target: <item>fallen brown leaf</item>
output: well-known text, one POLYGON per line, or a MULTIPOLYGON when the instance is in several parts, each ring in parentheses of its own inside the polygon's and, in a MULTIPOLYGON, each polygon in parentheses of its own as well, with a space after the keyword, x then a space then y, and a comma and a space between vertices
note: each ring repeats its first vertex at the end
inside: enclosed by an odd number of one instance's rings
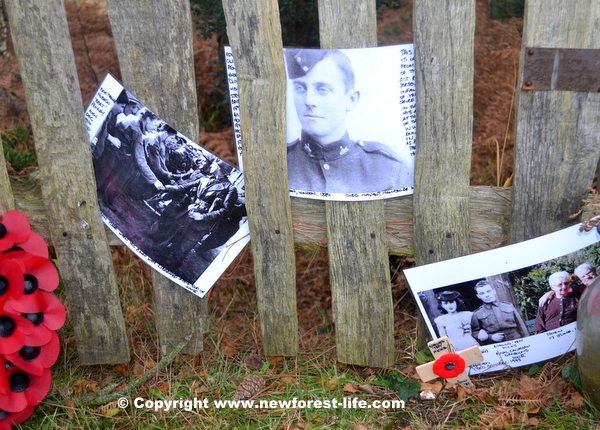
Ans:
POLYGON ((129 374, 129 364, 127 363, 123 364, 119 364, 115 366, 115 370, 123 376, 123 377, 127 377, 129 374))
POLYGON ((158 384, 157 389, 161 392, 168 392, 170 388, 170 383, 166 382, 161 382, 163 383, 158 384))
POLYGON ((87 388, 91 391, 95 393, 99 391, 99 383, 95 381, 92 381, 87 384, 87 388))
POLYGON ((237 357, 239 353, 237 346, 225 343, 220 345, 220 349, 223 355, 227 357, 237 357))
POLYGON ((86 385, 87 384, 87 380, 84 378, 80 378, 74 383, 72 387, 74 392, 78 394, 79 394, 86 385))
POLYGON ((582 408, 585 404, 585 400, 584 399, 579 392, 575 391, 570 396, 566 402, 566 406, 569 408, 574 409, 578 409, 582 408))
POLYGON ((433 383, 427 383, 421 382, 421 386, 419 390, 419 391, 430 390, 436 394, 437 396, 442 389, 444 387, 441 381, 437 381, 433 383))
POLYGON ((346 383, 343 388, 342 390, 343 392, 354 393, 358 393, 361 391, 357 386, 356 384, 346 383))
POLYGON ((139 378, 141 376, 145 373, 145 369, 143 366, 136 362, 137 363, 134 363, 132 371, 135 378, 139 378))
POLYGON ((269 356, 268 360, 269 362, 269 366, 272 367, 276 365, 284 359, 284 356, 269 356))
POLYGON ((339 381, 337 376, 333 376, 327 383, 327 389, 328 387, 329 391, 333 391, 337 389, 339 385, 339 381))
POLYGON ((286 384, 293 384, 295 383, 295 379, 289 376, 284 376, 280 378, 279 381, 286 384))
POLYGON ((75 417, 75 413, 74 409, 76 406, 75 402, 71 401, 67 402, 66 402, 64 406, 66 407, 67 411, 68 414, 70 418, 74 418, 75 417))
POLYGON ((372 386, 368 384, 361 384, 363 385, 358 385, 357 388, 361 391, 368 394, 374 394, 374 392, 372 386))

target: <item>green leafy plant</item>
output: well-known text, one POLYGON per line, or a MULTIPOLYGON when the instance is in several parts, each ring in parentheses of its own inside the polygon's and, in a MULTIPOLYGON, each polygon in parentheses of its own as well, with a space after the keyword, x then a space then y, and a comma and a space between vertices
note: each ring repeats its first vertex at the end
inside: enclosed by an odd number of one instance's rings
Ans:
POLYGON ((33 146, 33 136, 27 128, 21 126, 8 130, 0 134, 3 148, 4 159, 9 162, 11 167, 17 172, 24 170, 25 168, 34 166, 37 164, 37 160, 33 146))
POLYGON ((561 371, 561 375, 563 379, 570 379, 573 384, 577 390, 582 391, 581 377, 579 371, 577 359, 575 359, 572 363, 568 363, 563 367, 561 371))
POLYGON ((419 393, 420 384, 417 380, 404 377, 401 373, 395 371, 391 371, 388 375, 385 375, 383 381, 384 385, 393 390, 397 392, 399 398, 405 401, 412 397, 417 398, 419 393))
POLYGON ((504 21, 514 17, 515 18, 522 18, 524 14, 524 10, 525 0, 493 0, 489 2, 489 14, 490 18, 504 21))

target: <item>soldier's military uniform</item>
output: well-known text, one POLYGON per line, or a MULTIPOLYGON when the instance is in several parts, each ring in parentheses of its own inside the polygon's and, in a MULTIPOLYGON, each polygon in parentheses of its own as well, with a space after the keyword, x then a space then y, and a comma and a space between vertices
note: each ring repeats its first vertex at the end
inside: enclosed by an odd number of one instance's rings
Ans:
POLYGON ((522 318, 512 304, 503 302, 495 302, 493 303, 485 303, 473 312, 471 323, 472 335, 475 339, 479 340, 478 336, 480 331, 484 329, 489 336, 486 341, 480 341, 482 345, 495 343, 490 337, 496 333, 503 333, 504 335, 502 342, 521 338, 529 335, 528 329, 522 318))
POLYGON ((347 134, 339 141, 323 146, 303 132, 302 137, 288 146, 288 165, 289 185, 291 189, 298 190, 333 193, 365 193, 389 190, 400 190, 412 186, 412 172, 409 166, 388 147, 378 142, 360 141, 352 141, 347 134))
MULTIPOLYGON (((307 133, 303 131, 300 138, 289 145, 287 151, 289 183, 290 188, 299 191, 309 191, 331 193, 366 193, 393 190, 406 190, 413 185, 412 167, 387 146, 381 143, 369 141, 352 141, 347 134, 339 141, 322 145, 317 142, 307 133)), ((294 79, 304 76, 311 71, 316 64, 325 59, 330 51, 310 49, 288 49, 285 53, 288 77, 294 79)), ((345 76, 346 87, 354 88, 354 75, 351 64, 346 56, 336 51, 347 62, 340 69, 345 76)))

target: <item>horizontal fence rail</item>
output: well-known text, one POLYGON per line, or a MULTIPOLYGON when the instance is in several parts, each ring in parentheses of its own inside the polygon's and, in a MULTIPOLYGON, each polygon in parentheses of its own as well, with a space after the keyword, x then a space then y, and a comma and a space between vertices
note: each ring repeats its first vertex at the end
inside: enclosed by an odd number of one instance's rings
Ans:
MULTIPOLYGON (((567 217, 579 209, 587 187, 591 186, 600 156, 600 93, 580 92, 529 91, 517 85, 515 187, 469 186, 473 95, 473 51, 475 0, 456 0, 442 4, 437 0, 414 0, 415 63, 417 100, 417 151, 414 195, 374 202, 326 202, 288 197, 286 178, 284 78, 281 37, 276 0, 224 1, 228 30, 238 69, 247 197, 264 352, 268 355, 296 355, 298 350, 294 244, 329 249, 333 308, 338 359, 346 363, 373 366, 390 366, 395 358, 388 254, 414 256, 418 265, 491 249, 559 229, 578 221, 567 217)), ((108 246, 122 243, 102 225, 96 198, 90 153, 63 1, 4 0, 20 65, 41 169, 26 176, 10 177, 0 162, 0 210, 19 209, 29 218, 33 229, 54 246, 67 295, 69 318, 73 321, 81 363, 86 364, 128 362, 129 348, 108 246), (81 218, 92 226, 81 232, 81 218), (83 208, 75 203, 86 200, 83 208)), ((109 0, 108 9, 125 86, 178 130, 195 139, 199 132, 192 55, 192 26, 188 0, 109 0)), ((560 0, 529 0, 526 6, 523 46, 564 49, 600 49, 600 0, 586 0, 566 8, 560 0)), ((208 324, 208 304, 155 274, 153 278, 158 331, 163 355, 193 333, 185 352, 199 353, 208 324)), ((319 0, 321 42, 323 49, 376 46, 375 0, 319 0)))

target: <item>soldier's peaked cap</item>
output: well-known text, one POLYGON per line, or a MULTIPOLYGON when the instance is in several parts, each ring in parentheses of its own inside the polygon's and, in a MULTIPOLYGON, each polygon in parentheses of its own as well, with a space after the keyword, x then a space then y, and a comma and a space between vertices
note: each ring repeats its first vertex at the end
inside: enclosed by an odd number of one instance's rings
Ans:
POLYGON ((295 79, 305 75, 319 62, 324 58, 328 51, 327 50, 313 49, 286 49, 285 54, 289 79, 295 79))

